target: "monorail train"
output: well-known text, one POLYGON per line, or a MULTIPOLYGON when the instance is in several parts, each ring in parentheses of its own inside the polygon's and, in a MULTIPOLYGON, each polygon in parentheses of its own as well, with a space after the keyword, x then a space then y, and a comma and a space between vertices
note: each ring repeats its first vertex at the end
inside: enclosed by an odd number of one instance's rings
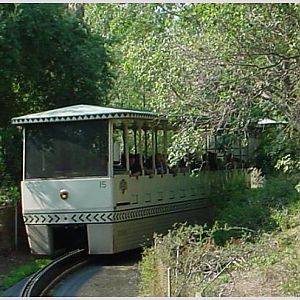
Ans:
POLYGON ((165 118, 151 112, 84 105, 77 105, 14 118, 11 123, 23 127, 24 149, 23 180, 21 184, 22 196, 22 211, 31 252, 36 255, 51 256, 80 247, 88 248, 89 254, 110 254, 136 248, 151 242, 154 232, 163 233, 170 229, 174 223, 187 222, 209 222, 212 217, 212 208, 207 196, 212 172, 200 172, 199 177, 191 177, 187 167, 168 168, 165 159, 167 153, 169 134, 172 128, 165 118))

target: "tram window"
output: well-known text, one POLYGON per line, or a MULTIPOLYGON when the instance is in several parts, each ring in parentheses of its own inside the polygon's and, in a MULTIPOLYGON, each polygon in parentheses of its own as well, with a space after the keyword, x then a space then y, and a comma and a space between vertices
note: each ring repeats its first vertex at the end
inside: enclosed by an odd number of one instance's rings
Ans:
POLYGON ((108 172, 108 121, 99 121, 73 122, 38 124, 31 126, 26 129, 25 162, 25 178, 58 178, 96 176, 107 176, 108 172))

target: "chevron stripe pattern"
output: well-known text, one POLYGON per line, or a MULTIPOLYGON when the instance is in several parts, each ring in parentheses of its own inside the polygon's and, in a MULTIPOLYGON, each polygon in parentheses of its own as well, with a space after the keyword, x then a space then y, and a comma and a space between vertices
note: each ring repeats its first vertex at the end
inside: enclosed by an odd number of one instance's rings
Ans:
POLYGON ((203 199, 199 199, 197 200, 180 202, 176 203, 153 206, 140 208, 115 211, 78 212, 66 213, 42 213, 30 214, 26 213, 22 216, 26 225, 39 225, 62 224, 75 224, 116 223, 139 219, 157 216, 159 215, 175 213, 186 211, 192 211, 207 207, 207 205, 203 199))

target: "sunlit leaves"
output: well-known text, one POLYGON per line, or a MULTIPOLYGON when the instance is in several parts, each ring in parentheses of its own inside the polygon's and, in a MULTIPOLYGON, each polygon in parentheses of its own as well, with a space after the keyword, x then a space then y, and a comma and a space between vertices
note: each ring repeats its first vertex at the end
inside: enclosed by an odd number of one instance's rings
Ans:
MULTIPOLYGON (((113 105, 152 109, 166 113, 184 116, 186 121, 182 128, 182 137, 192 134, 189 121, 191 116, 195 118, 204 117, 209 120, 211 128, 215 129, 229 125, 233 129, 246 129, 249 124, 265 117, 289 120, 291 125, 300 126, 299 115, 300 110, 299 99, 299 6, 292 4, 151 4, 98 5, 90 4, 87 10, 87 18, 96 32, 103 32, 108 38, 115 61, 116 83, 110 98, 113 105)), ((202 143, 205 137, 197 135, 193 140, 202 143)), ((190 145, 190 150, 201 148, 201 145, 190 145)), ((178 148, 174 153, 182 153, 178 148)))

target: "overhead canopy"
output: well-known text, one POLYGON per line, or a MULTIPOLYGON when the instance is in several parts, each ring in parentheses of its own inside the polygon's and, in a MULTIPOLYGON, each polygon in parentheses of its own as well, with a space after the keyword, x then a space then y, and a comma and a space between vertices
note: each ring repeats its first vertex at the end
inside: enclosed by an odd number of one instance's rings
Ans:
POLYGON ((12 119, 12 124, 19 125, 30 124, 43 123, 56 122, 79 121, 93 120, 110 119, 122 119, 126 118, 135 119, 147 119, 154 120, 160 116, 156 113, 145 111, 125 109, 103 107, 90 105, 75 105, 66 107, 42 112, 18 117, 12 119))

